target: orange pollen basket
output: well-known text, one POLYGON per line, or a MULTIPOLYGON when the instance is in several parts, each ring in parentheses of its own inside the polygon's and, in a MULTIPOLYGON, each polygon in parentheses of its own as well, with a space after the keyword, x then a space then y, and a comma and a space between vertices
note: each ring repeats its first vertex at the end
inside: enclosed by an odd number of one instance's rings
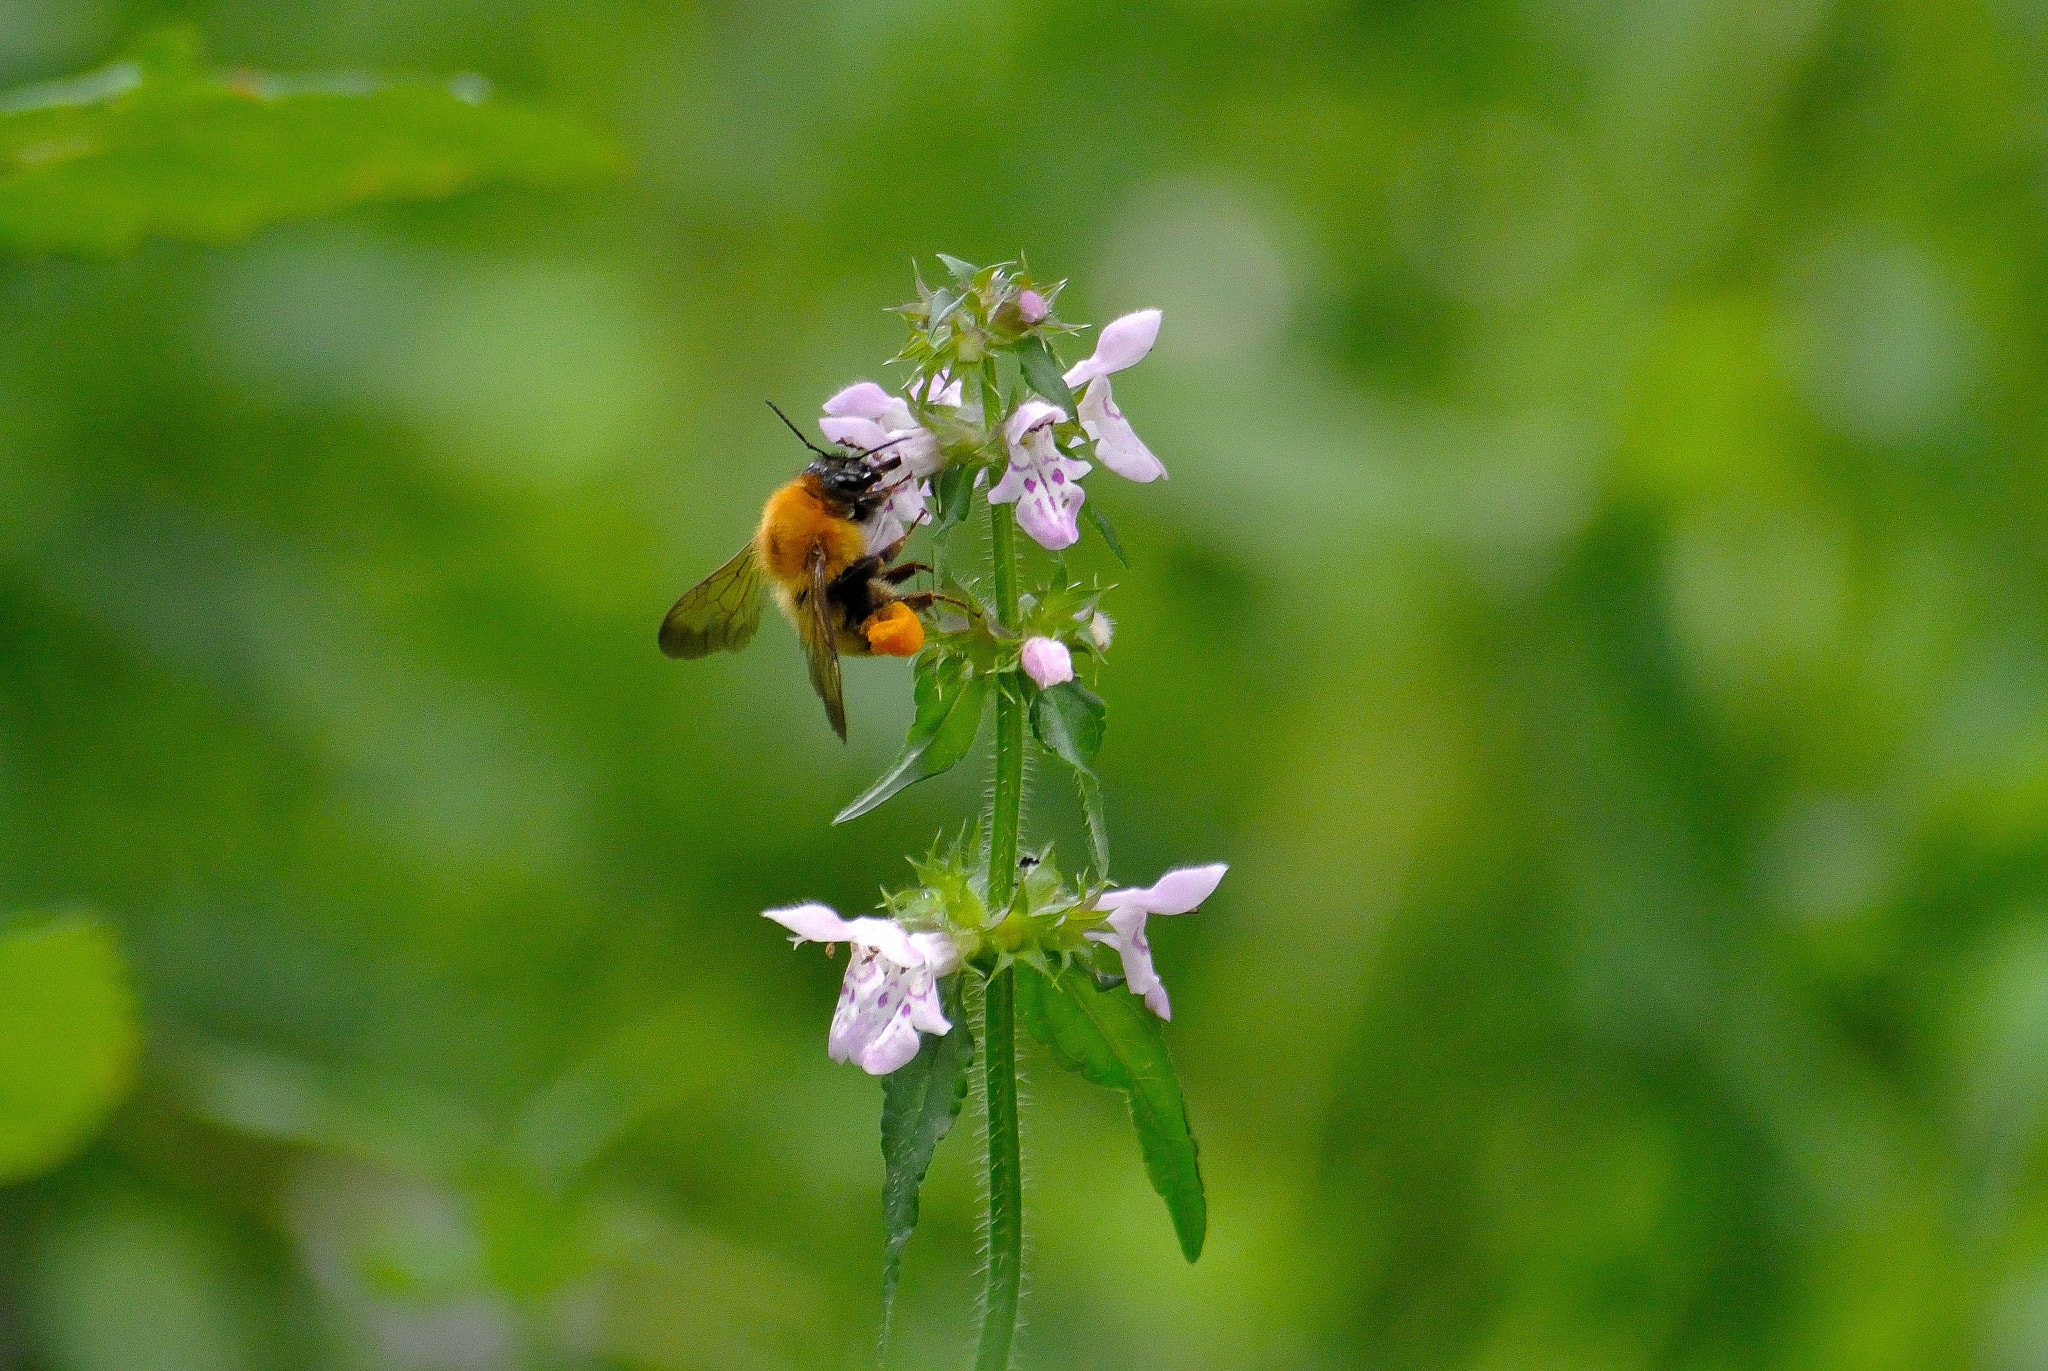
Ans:
POLYGON ((868 618, 863 625, 863 631, 872 650, 880 654, 904 657, 916 655, 924 645, 924 630, 921 622, 910 608, 900 602, 892 602, 868 618))

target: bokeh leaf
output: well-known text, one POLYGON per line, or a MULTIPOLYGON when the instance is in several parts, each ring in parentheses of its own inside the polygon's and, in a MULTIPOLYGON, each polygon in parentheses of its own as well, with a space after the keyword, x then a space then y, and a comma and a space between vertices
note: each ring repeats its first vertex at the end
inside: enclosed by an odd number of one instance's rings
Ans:
POLYGON ((886 1345, 904 1249, 919 1220, 919 1192, 937 1146, 956 1121, 967 1095, 976 1044, 961 1004, 964 977, 954 976, 945 996, 946 1012, 954 1027, 945 1036, 922 1035, 917 1057, 883 1079, 884 1103, 881 1126, 885 1173, 883 1192, 886 1237, 882 1298, 881 1338, 886 1345))
POLYGON ((929 653, 918 662, 915 691, 916 711, 903 750, 888 772, 838 814, 833 822, 841 824, 872 810, 909 785, 942 773, 960 761, 972 747, 988 694, 990 677, 975 672, 961 657, 929 653))
POLYGON ((364 202, 438 198, 492 181, 544 186, 611 173, 621 161, 612 139, 581 120, 495 99, 483 78, 468 74, 445 81, 386 78, 366 73, 276 74, 205 66, 189 29, 160 33, 120 61, 80 77, 0 94, 0 247, 20 253, 64 252, 94 257, 125 256, 152 233, 207 243, 232 242, 276 220, 321 214, 364 202))
POLYGON ((971 507, 972 491, 976 468, 963 463, 950 463, 939 476, 936 484, 939 512, 930 526, 931 537, 935 545, 944 535, 964 521, 971 507))
POLYGON ((1053 980, 1022 964, 1017 968, 1017 1006, 1028 1028, 1060 1064, 1094 1082, 1125 1092, 1149 1179, 1168 1207, 1184 1256, 1192 1263, 1200 1256, 1206 1235, 1206 1200, 1198 1162, 1198 1149, 1187 1119, 1184 1100, 1165 1045, 1161 1022, 1133 995, 1121 988, 1099 989, 1085 975, 1068 974, 1053 980))
POLYGON ((64 1161, 95 1134, 133 1082, 139 1046, 136 1006, 128 974, 110 930, 83 916, 21 920, 0 928, 0 1183, 23 1179, 64 1161))
POLYGON ((1083 510, 1119 563, 1127 568, 1132 564, 1113 525, 1094 503, 1084 503, 1083 510))

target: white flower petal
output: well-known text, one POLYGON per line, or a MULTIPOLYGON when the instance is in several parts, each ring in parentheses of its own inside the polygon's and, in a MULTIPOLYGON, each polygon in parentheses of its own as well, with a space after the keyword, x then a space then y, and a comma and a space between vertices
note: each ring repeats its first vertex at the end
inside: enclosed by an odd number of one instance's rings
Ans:
POLYGON ((1097 907, 1111 912, 1132 911, 1164 915, 1186 913, 1198 907, 1216 889, 1229 867, 1224 862, 1201 866, 1171 870, 1149 887, 1106 891, 1099 899, 1097 907))
POLYGON ((1092 931, 1085 936, 1117 949, 1121 960, 1128 990, 1143 997, 1148 1007, 1162 1019, 1171 1020, 1170 998, 1162 981, 1156 973, 1148 940, 1145 933, 1145 913, 1134 910, 1112 915, 1108 927, 1092 931))
POLYGON ((879 956, 869 949, 855 949, 850 955, 838 1002, 828 1035, 828 1054, 834 1061, 848 1061, 883 1027, 887 1012, 877 1006, 889 969, 879 956))
POLYGON ((915 967, 923 964, 923 955, 913 945, 904 929, 893 920, 873 917, 863 917, 846 922, 844 926, 846 939, 865 950, 875 951, 898 967, 915 967))
POLYGON ((887 957, 872 950, 861 950, 850 961, 828 1039, 828 1054, 835 1060, 853 1062, 871 1074, 882 1075, 895 1071, 915 1056, 917 1050, 920 1025, 937 1023, 931 1031, 945 1032, 950 1026, 939 1011, 929 968, 892 965, 887 957))
POLYGON ((797 935, 796 942, 808 941, 830 943, 852 941, 851 926, 828 907, 818 903, 807 903, 796 906, 764 911, 764 916, 776 921, 797 935))
POLYGON ((893 1015, 882 1030, 855 1057, 856 1064, 871 1075, 885 1076, 905 1066, 917 1055, 920 1039, 907 1005, 893 1015))
POLYGON ((893 434, 874 419, 862 416, 828 417, 819 420, 819 429, 829 441, 871 451, 889 441, 893 434))
POLYGON ((888 410, 891 403, 904 403, 876 382, 863 381, 845 388, 826 400, 822 406, 824 413, 830 416, 853 416, 879 421, 888 410))
POLYGON ((931 932, 917 932, 909 935, 910 944, 923 958, 935 977, 950 975, 960 964, 959 950, 953 939, 943 933, 931 932))
POLYGON ((1139 311, 1119 317, 1101 330, 1094 353, 1068 371, 1064 378, 1070 387, 1077 387, 1095 378, 1128 368, 1144 358, 1155 344, 1163 313, 1156 308, 1139 311))
POLYGON ((1005 436, 1013 450, 1024 442, 1029 432, 1049 423, 1067 418, 1063 409, 1046 401, 1034 398, 1021 404, 1005 425, 1005 436))
POLYGON ((952 1026, 944 1015, 935 979, 927 969, 912 974, 918 978, 910 988, 910 1015, 913 1026, 921 1032, 943 1035, 949 1032, 952 1026))
POLYGON ((958 408, 962 403, 963 389, 961 380, 942 373, 928 380, 924 394, 924 400, 927 404, 948 406, 958 408))
POLYGON ((1096 440, 1095 452, 1105 466, 1120 476, 1141 483, 1163 478, 1168 474, 1164 466, 1139 438, 1114 402, 1110 380, 1104 376, 1091 381, 1078 403, 1079 419, 1085 431, 1096 440))

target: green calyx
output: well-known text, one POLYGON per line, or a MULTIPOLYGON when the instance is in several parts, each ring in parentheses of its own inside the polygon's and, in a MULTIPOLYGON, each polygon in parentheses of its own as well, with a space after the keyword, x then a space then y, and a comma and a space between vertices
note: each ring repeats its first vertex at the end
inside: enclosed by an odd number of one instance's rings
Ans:
MULTIPOLYGON (((928 285, 920 272, 916 282, 918 298, 893 310, 905 320, 911 335, 896 359, 915 365, 914 393, 924 396, 926 384, 937 377, 961 378, 997 354, 1038 352, 1049 356, 1046 340, 1075 333, 1077 328, 1058 319, 1052 309, 1066 281, 1038 284, 1021 261, 979 266, 945 254, 937 256, 949 279, 937 286, 928 285)), ((987 426, 992 429, 1001 418, 993 415, 987 426)))
POLYGON ((963 962, 987 974, 1019 960, 1051 974, 1079 957, 1092 964, 1092 947, 1085 935, 1103 925, 1107 915, 1095 907, 1102 887, 1068 880, 1054 863, 1050 849, 1021 859, 1012 900, 998 918, 987 903, 987 872, 980 860, 980 834, 967 832, 956 842, 911 864, 920 884, 884 894, 884 907, 890 916, 912 931, 943 931, 957 944, 963 962))

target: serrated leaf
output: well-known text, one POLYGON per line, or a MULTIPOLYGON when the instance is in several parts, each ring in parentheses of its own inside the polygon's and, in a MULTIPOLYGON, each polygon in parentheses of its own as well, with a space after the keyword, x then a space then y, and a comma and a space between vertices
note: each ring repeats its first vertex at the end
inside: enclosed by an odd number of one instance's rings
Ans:
POLYGON ((1025 967, 1017 971, 1017 1006, 1029 1030, 1064 1067, 1126 1095, 1150 1183, 1166 1202, 1184 1257, 1192 1263, 1200 1256, 1206 1233, 1206 1200, 1198 1162, 1198 1149, 1187 1119, 1184 1100, 1165 1045, 1162 1025, 1138 997, 1123 989, 1100 990, 1085 976, 1069 973, 1054 981, 1025 967))
POLYGON ((1040 742, 1072 767, 1090 769, 1100 748, 1106 724, 1107 712, 1105 701, 1076 682, 1068 681, 1040 690, 1033 700, 1031 714, 1034 731, 1040 742))
POLYGON ((946 1036, 923 1035, 917 1057, 883 1079, 884 1101, 881 1128, 885 1173, 884 1186, 885 1246, 882 1296, 881 1341, 886 1348, 903 1251, 919 1220, 919 1191, 938 1144, 951 1129, 965 1102, 976 1045, 962 1003, 964 977, 955 975, 945 992, 945 1011, 954 1026, 946 1036))
POLYGON ((871 811, 907 786, 942 773, 963 758, 973 745, 989 690, 990 676, 971 672, 967 662, 956 656, 934 657, 930 653, 917 664, 916 711, 903 750, 887 772, 836 816, 833 823, 843 823, 871 811))
POLYGON ((130 254, 152 233, 211 244, 236 240, 269 223, 368 202, 439 198, 492 181, 545 186, 614 172, 621 160, 612 140, 580 120, 495 99, 483 78, 468 75, 443 82, 386 78, 367 73, 283 74, 205 67, 188 32, 174 29, 151 40, 129 57, 81 77, 0 95, 0 247, 20 253, 64 252, 102 258, 130 254))
POLYGON ((1110 853, 1103 791, 1098 778, 1089 770, 1075 770, 1076 787, 1082 804, 1085 826, 1090 840, 1091 854, 1097 874, 1106 879, 1110 871, 1110 853))
POLYGON ((959 258, 941 252, 934 254, 959 284, 965 285, 969 283, 980 268, 959 258))
POLYGON ((0 1184, 22 1179, 65 1161, 93 1136, 133 1082, 139 1047, 136 1005, 125 966, 109 929, 81 916, 18 922, 0 929, 0 1184))
POLYGON ((1070 421, 1078 419, 1078 403, 1063 377, 1061 368, 1041 338, 1031 334, 1022 340, 1016 354, 1024 378, 1034 391, 1047 400, 1061 406, 1070 421))
POLYGON ((1032 729, 1040 744, 1066 764, 1073 774, 1081 803, 1097 872, 1106 878, 1110 869, 1109 847, 1102 789, 1092 769, 1106 726, 1107 710, 1103 700, 1071 680, 1040 691, 1031 703, 1032 729))
POLYGON ((1092 501, 1083 504, 1084 511, 1106 544, 1121 564, 1127 568, 1131 565, 1129 559, 1113 526, 1107 518, 1092 501))

